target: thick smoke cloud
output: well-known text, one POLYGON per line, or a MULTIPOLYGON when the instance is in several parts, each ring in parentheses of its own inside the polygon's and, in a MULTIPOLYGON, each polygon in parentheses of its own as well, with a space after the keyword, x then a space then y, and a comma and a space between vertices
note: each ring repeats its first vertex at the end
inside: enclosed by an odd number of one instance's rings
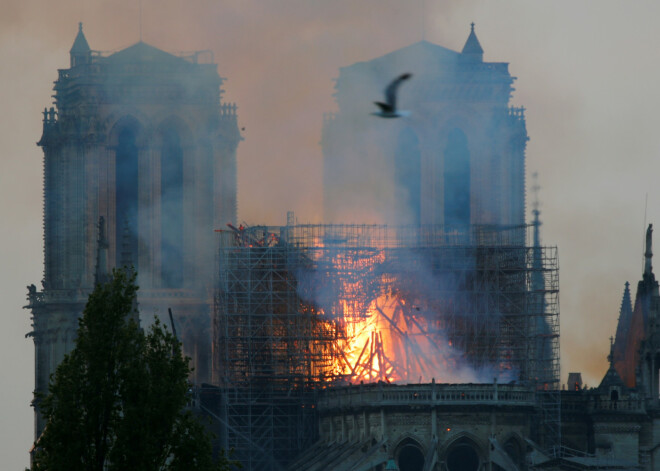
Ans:
MULTIPOLYGON (((245 137, 239 148, 239 219, 254 223, 283 224, 287 210, 295 210, 300 222, 322 222, 320 134, 323 112, 336 111, 331 88, 340 67, 377 57, 422 39, 420 7, 425 4, 425 39, 460 51, 473 20, 487 61, 509 61, 512 74, 518 77, 513 104, 527 107, 528 170, 539 172, 544 244, 559 245, 562 313, 562 379, 570 371, 582 371, 586 384, 597 385, 605 371, 609 335, 613 335, 625 280, 634 284, 641 276, 645 222, 660 222, 660 202, 657 124, 660 95, 655 93, 660 77, 655 48, 660 39, 656 21, 660 13, 660 4, 652 0, 629 2, 606 0, 531 2, 526 0, 418 2, 375 0, 314 2, 299 0, 220 2, 204 0, 185 2, 143 0, 143 40, 167 51, 212 49, 221 75, 227 78, 225 99, 236 102, 245 137), (644 202, 648 193, 648 209, 645 219, 644 202)), ((34 145, 41 133, 40 110, 49 104, 57 68, 68 67, 68 54, 80 20, 92 49, 110 50, 126 47, 138 40, 138 3, 64 1, 56 2, 4 0, 0 17, 0 75, 4 106, 0 118, 2 211, 2 291, 5 302, 0 368, 7 378, 3 398, 0 455, 6 468, 25 467, 32 430, 32 414, 28 404, 33 386, 33 344, 22 336, 31 329, 27 311, 23 311, 25 285, 42 279, 41 220, 41 151, 34 145)))
POLYGON ((305 260, 313 260, 313 264, 296 270, 298 294, 302 300, 317 309, 325 319, 339 327, 339 338, 334 342, 342 353, 334 362, 344 366, 336 371, 346 375, 346 381, 415 383, 436 381, 446 383, 508 381, 528 380, 530 376, 540 377, 540 373, 530 373, 529 355, 534 355, 534 339, 525 347, 523 338, 511 339, 511 330, 521 331, 519 305, 508 301, 525 290, 524 279, 511 272, 493 275, 492 267, 499 254, 490 250, 430 249, 425 245, 412 249, 414 237, 407 239, 401 232, 395 236, 396 228, 388 232, 381 226, 354 227, 349 237, 342 226, 326 226, 313 248, 305 252, 305 260), (480 291, 475 292, 475 286, 482 286, 480 291))

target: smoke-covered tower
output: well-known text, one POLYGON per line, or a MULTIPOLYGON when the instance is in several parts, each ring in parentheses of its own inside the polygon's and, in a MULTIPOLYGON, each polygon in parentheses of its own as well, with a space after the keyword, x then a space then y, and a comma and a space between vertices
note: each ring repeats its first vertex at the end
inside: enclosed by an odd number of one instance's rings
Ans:
MULTIPOLYGON (((74 343, 77 321, 96 279, 98 222, 103 217, 107 230, 107 269, 131 264, 138 272, 140 310, 143 322, 149 323, 154 313, 165 320, 171 307, 185 354, 192 358, 196 382, 210 379, 210 331, 214 246, 213 229, 236 219, 236 149, 241 137, 236 122, 236 105, 221 103, 222 81, 210 51, 183 56, 173 55, 141 42, 115 53, 104 54, 91 50, 83 33, 81 24, 70 53, 70 68, 60 70, 55 85, 54 106, 43 112, 43 134, 38 144, 44 150, 44 245, 45 267, 41 292, 31 284, 28 295, 34 327, 36 391, 47 391, 49 377, 74 343)), ((37 413, 36 434, 43 428, 37 413)))
POLYGON ((527 136, 523 109, 509 107, 514 78, 509 73, 507 63, 483 62, 483 52, 473 27, 461 53, 425 41, 422 41, 372 60, 343 67, 336 82, 336 99, 340 111, 325 118, 322 141, 324 160, 324 208, 326 221, 410 224, 436 224, 457 229, 470 225, 516 225, 525 223, 525 151, 527 136), (370 115, 376 108, 372 101, 382 101, 382 92, 389 82, 403 73, 411 73, 413 77, 399 87, 397 107, 410 112, 409 116, 396 119, 385 119, 370 115))

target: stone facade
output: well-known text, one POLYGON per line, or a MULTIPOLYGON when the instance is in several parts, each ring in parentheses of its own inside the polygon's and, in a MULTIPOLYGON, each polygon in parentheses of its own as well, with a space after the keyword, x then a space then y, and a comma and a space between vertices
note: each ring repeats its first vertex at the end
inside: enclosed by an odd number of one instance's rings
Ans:
MULTIPOLYGON (((652 225, 647 230, 644 270, 636 292, 634 304, 632 305, 628 282, 625 286, 616 337, 612 344, 609 358, 610 366, 599 386, 591 389, 583 388, 580 382, 575 382, 576 374, 569 378, 568 390, 562 393, 562 442, 566 451, 566 459, 581 460, 582 464, 598 465, 602 469, 625 469, 660 470, 660 400, 658 394, 658 377, 660 342, 658 331, 658 320, 660 316, 660 296, 652 267, 652 225)), ((567 460, 562 466, 548 469, 588 469, 570 468, 567 460)))
POLYGON ((337 388, 324 392, 318 404, 320 419, 320 441, 291 465, 288 469, 323 470, 356 469, 372 470, 395 469, 402 471, 437 470, 524 469, 526 444, 525 439, 533 435, 537 411, 535 394, 527 388, 515 385, 481 384, 441 384, 399 385, 381 383, 337 388))
POLYGON ((458 228, 473 224, 513 225, 525 223, 525 150, 527 139, 524 110, 508 106, 515 78, 510 75, 507 63, 483 62, 483 53, 473 28, 461 53, 424 41, 422 41, 372 60, 341 68, 335 87, 339 112, 325 117, 322 139, 324 162, 324 213, 326 221, 399 224, 435 224, 458 228), (399 119, 384 119, 370 115, 376 108, 371 101, 382 100, 382 91, 390 81, 406 71, 413 76, 399 87, 397 105, 411 113, 399 119))
MULTIPOLYGON (((236 149, 241 138, 237 126, 236 105, 221 103, 222 82, 210 52, 183 57, 173 55, 141 42, 110 55, 91 51, 81 27, 71 50, 70 68, 60 70, 55 84, 54 107, 44 111, 43 132, 39 145, 44 151, 44 239, 45 268, 41 291, 31 284, 28 296, 33 322, 35 349, 35 391, 46 392, 49 378, 65 354, 73 348, 78 319, 97 276, 98 223, 102 217, 107 227, 107 269, 131 265, 138 271, 139 303, 143 323, 150 323, 154 313, 166 321, 169 307, 173 310, 176 327, 186 355, 192 358, 195 382, 210 380, 212 287, 214 247, 214 229, 236 219, 236 149)), ((37 413, 36 437, 43 428, 37 413)))
MULTIPOLYGON (((107 269, 133 265, 139 274, 139 302, 143 322, 172 308, 178 333, 195 369, 194 382, 210 381, 213 230, 236 218, 236 150, 240 139, 235 106, 221 102, 222 80, 212 59, 203 53, 180 58, 141 42, 108 56, 91 50, 81 28, 71 50, 70 68, 60 70, 55 86, 55 106, 44 111, 41 145, 44 152, 44 276, 41 289, 27 287, 35 347, 35 391, 46 392, 50 375, 74 345, 78 318, 100 272, 98 224, 102 217, 107 226, 107 269)), ((633 308, 627 287, 610 368, 598 388, 584 390, 575 377, 561 396, 562 452, 552 456, 535 445, 543 442, 543 405, 535 389, 521 384, 373 384, 321 389, 318 402, 310 405, 318 411, 320 440, 288 466, 292 470, 344 470, 455 471, 549 469, 625 469, 660 470, 660 401, 657 394, 660 363, 660 296, 651 265, 651 245, 647 235, 646 263, 633 308)), ((461 53, 423 41, 377 59, 343 68, 336 85, 339 113, 326 118, 323 130, 325 219, 442 225, 459 229, 471 225, 517 225, 525 222, 525 148, 527 139, 524 110, 508 107, 514 79, 505 63, 487 63, 473 29, 461 53), (409 71, 416 86, 401 85, 400 108, 414 110, 407 119, 385 120, 371 116, 368 97, 377 100, 390 79, 409 71)), ((44 429, 36 407, 35 439, 44 429)), ((534 289, 542 291, 544 280, 533 279, 534 289)), ((537 231, 534 250, 541 250, 537 231)))

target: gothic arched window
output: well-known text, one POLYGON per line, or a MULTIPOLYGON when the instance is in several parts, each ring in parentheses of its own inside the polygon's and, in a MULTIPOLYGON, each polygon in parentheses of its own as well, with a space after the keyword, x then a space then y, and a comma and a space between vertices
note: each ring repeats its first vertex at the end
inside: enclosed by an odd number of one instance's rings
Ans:
POLYGON ((403 219, 411 223, 416 225, 420 224, 421 216, 421 153, 417 136, 411 128, 405 128, 399 135, 395 152, 395 180, 397 195, 401 197, 402 203, 400 209, 406 213, 403 219))
POLYGON ((131 264, 138 271, 138 148, 137 144, 138 128, 137 123, 128 122, 120 128, 117 134, 117 142, 115 158, 115 213, 116 217, 115 221, 116 261, 117 266, 131 264))
POLYGON ((448 471, 478 471, 481 467, 481 461, 479 452, 474 442, 467 438, 464 437, 457 440, 453 443, 449 447, 445 457, 445 466, 448 471))
POLYGON ((470 172, 470 154, 468 148, 466 135, 459 128, 455 128, 449 133, 444 155, 444 218, 445 226, 451 228, 466 228, 471 222, 470 206, 470 187, 471 183, 470 172))
POLYGON ((162 129, 161 166, 161 272, 162 286, 166 288, 180 288, 183 284, 183 148, 180 135, 174 126, 167 126, 162 129))

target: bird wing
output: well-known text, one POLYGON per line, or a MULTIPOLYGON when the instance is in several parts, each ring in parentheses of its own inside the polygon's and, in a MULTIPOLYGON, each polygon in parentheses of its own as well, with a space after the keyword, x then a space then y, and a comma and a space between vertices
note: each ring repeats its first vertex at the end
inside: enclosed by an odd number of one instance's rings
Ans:
POLYGON ((385 96, 387 104, 390 106, 392 111, 396 111, 396 96, 397 90, 400 84, 404 81, 413 76, 409 72, 401 75, 390 83, 385 90, 385 96))
POLYGON ((389 104, 380 102, 374 102, 374 104, 375 104, 380 108, 381 112, 386 113, 392 113, 393 111, 392 107, 389 104))

